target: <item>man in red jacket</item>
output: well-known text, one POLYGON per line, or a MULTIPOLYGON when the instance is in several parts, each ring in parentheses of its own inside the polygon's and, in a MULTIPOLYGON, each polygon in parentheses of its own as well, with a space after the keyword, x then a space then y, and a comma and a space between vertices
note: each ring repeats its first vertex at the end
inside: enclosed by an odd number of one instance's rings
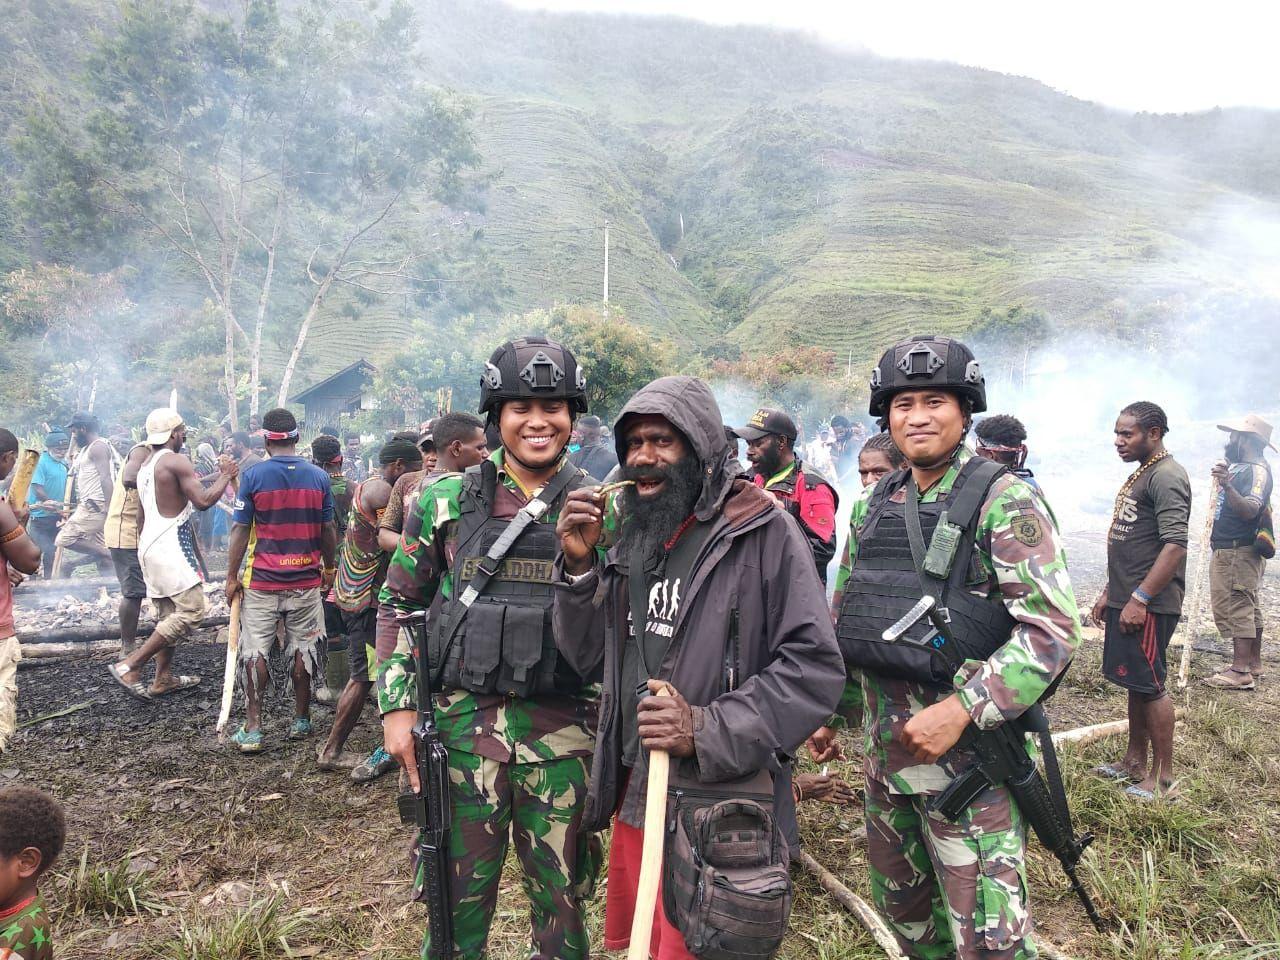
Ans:
POLYGON ((771 494, 799 523, 812 549, 820 579, 826 584, 827 570, 836 550, 835 521, 839 496, 829 481, 810 467, 806 467, 794 452, 798 431, 792 418, 780 410, 759 408, 746 426, 735 428, 735 433, 747 443, 747 457, 755 472, 754 482, 771 494))

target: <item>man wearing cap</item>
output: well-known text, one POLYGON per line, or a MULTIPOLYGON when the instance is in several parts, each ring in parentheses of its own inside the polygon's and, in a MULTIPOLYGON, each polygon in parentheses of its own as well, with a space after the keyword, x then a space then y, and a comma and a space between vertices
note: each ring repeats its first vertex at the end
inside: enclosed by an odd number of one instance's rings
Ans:
POLYGON ((759 408, 745 426, 735 428, 735 433, 747 443, 747 457, 755 472, 754 483, 775 497, 778 503, 798 521, 812 550, 820 579, 826 584, 827 570, 836 550, 835 519, 839 497, 831 483, 815 470, 805 466, 795 452, 797 429, 791 417, 779 410, 759 408))
POLYGON ((204 510, 214 505, 236 472, 236 465, 225 457, 219 466, 219 477, 207 487, 199 479, 190 460, 179 452, 186 438, 186 428, 179 414, 168 408, 153 409, 146 422, 146 443, 153 453, 136 473, 139 506, 137 549, 148 596, 155 604, 158 620, 151 637, 137 650, 108 668, 112 677, 134 695, 146 699, 193 687, 200 681, 198 677, 171 674, 174 648, 202 625, 206 603, 196 557, 194 510, 204 510), (143 685, 142 667, 154 658, 156 672, 150 688, 143 685))
POLYGON ((43 575, 47 580, 51 575, 55 552, 55 542, 65 496, 68 474, 66 459, 70 438, 64 430, 57 428, 47 434, 44 441, 45 449, 41 454, 33 474, 27 500, 30 510, 26 531, 42 552, 43 575))
POLYGON ((107 441, 99 436, 99 420, 90 413, 77 412, 67 427, 79 450, 72 470, 78 501, 76 508, 63 524, 55 540, 56 546, 63 550, 81 554, 97 564, 100 573, 104 575, 112 570, 110 556, 104 544, 103 531, 106 519, 106 505, 110 502, 114 487, 111 466, 111 449, 107 441))
POLYGON ((1232 667, 1204 679, 1209 686, 1230 690, 1253 690, 1261 673, 1262 615, 1258 593, 1266 556, 1259 550, 1259 529, 1268 520, 1273 478, 1263 448, 1277 449, 1271 444, 1272 426, 1252 413, 1237 421, 1217 426, 1230 435, 1225 450, 1226 462, 1219 462, 1211 471, 1218 487, 1211 537, 1210 587, 1212 610, 1219 634, 1233 642, 1232 667))
POLYGON ((569 456, 570 463, 584 470, 597 481, 603 481, 618 464, 617 456, 612 444, 604 441, 602 422, 598 416, 588 415, 581 418, 577 424, 581 442, 580 448, 569 456))

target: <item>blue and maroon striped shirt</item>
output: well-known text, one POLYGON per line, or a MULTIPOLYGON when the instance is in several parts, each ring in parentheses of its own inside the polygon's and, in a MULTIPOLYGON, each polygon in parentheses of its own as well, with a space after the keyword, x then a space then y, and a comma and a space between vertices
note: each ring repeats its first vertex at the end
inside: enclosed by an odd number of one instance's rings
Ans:
POLYGON ((242 580, 244 587, 260 590, 306 589, 320 586, 322 569, 321 540, 323 527, 334 520, 334 508, 329 476, 321 469, 299 456, 276 456, 253 465, 241 475, 233 521, 251 527, 242 580))

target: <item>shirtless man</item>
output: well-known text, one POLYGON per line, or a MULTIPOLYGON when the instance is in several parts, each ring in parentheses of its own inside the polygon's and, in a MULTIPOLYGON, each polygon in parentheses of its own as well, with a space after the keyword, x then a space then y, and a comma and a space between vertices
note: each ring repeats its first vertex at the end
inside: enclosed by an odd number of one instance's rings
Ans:
POLYGON ((138 554, 148 594, 157 609, 158 620, 153 634, 136 652, 108 667, 111 677, 136 696, 148 699, 197 685, 199 677, 173 676, 170 670, 174 647, 201 626, 206 604, 196 557, 194 511, 213 507, 237 472, 236 464, 225 458, 219 464, 219 478, 205 487, 188 458, 178 453, 186 439, 186 428, 180 416, 169 408, 159 408, 147 416, 146 442, 154 451, 138 472, 137 481, 141 509, 138 518, 138 554), (143 683, 141 669, 154 658, 156 675, 149 690, 143 683))

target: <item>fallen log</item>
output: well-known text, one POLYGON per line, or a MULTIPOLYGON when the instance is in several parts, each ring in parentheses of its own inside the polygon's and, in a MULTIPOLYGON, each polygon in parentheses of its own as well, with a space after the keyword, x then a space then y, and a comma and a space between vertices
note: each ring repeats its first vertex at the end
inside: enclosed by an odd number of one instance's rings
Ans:
MULTIPOLYGON (((1053 744, 1071 743, 1082 746, 1099 739, 1128 732, 1129 723, 1128 719, 1123 719, 1052 733, 1053 744)), ((1182 722, 1185 711, 1181 708, 1177 708, 1175 712, 1175 727, 1182 722)))
MULTIPOLYGON (((33 652, 39 648, 72 645, 82 645, 96 641, 113 639, 118 648, 119 642, 119 624, 116 620, 73 627, 64 627, 35 634, 19 635, 23 657, 47 655, 33 652)), ((223 614, 204 618, 200 629, 223 626, 229 623, 229 615, 223 614)), ((144 640, 154 628, 155 621, 138 623, 138 636, 144 640)))
POLYGON ((59 662, 63 660, 82 659, 102 654, 120 652, 121 642, 117 639, 88 642, 40 643, 21 646, 23 658, 18 664, 19 669, 59 662))
MULTIPOLYGON (((15 601, 20 601, 23 594, 30 593, 48 593, 59 594, 89 592, 96 593, 99 588, 105 587, 111 590, 119 591, 119 582, 116 576, 95 576, 91 577, 66 577, 46 580, 35 578, 26 579, 14 592, 15 601)), ((215 583, 225 580, 227 571, 210 571, 208 580, 215 583)))
POLYGON ((807 851, 800 850, 797 859, 839 903, 851 912, 871 935, 891 960, 905 960, 892 933, 885 922, 870 904, 851 890, 829 871, 815 860, 807 851))

